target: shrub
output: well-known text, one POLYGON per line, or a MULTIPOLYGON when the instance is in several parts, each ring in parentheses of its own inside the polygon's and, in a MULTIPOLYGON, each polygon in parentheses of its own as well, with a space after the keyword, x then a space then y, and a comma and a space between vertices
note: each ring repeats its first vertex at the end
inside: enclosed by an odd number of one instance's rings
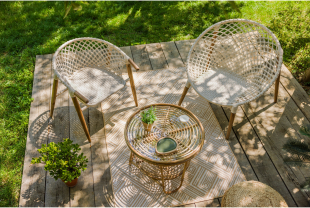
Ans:
POLYGON ((38 152, 43 156, 36 158, 32 158, 31 164, 40 163, 45 163, 44 169, 50 172, 50 175, 56 180, 59 178, 65 182, 71 181, 80 176, 82 171, 86 170, 88 159, 82 154, 84 153, 78 154, 81 149, 78 144, 72 144, 72 140, 66 139, 62 142, 56 143, 52 142, 47 145, 43 144, 41 149, 38 149, 38 152))
POLYGON ((299 77, 303 75, 306 70, 310 69, 310 14, 310 9, 302 9, 297 5, 287 9, 283 10, 278 13, 278 15, 273 18, 271 22, 271 29, 276 35, 279 40, 284 52, 284 64, 288 67, 295 77, 299 77))

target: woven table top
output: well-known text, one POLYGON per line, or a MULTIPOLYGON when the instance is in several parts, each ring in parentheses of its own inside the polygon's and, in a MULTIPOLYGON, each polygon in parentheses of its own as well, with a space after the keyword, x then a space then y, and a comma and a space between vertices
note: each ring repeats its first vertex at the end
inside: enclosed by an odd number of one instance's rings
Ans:
POLYGON ((198 154, 202 147, 204 140, 204 130, 202 125, 196 116, 185 108, 176 105, 168 104, 153 104, 142 108, 133 114, 128 120, 125 127, 125 139, 127 144, 131 151, 141 158, 155 164, 175 164, 182 163, 191 159, 198 154), (157 141, 164 137, 172 137, 178 144, 177 152, 167 155, 160 155, 156 153, 156 149, 157 141), (141 119, 140 112, 151 107, 151 106, 156 107, 155 113, 157 118, 151 132, 145 131, 141 119), (186 122, 181 122, 179 117, 183 115, 189 116, 189 120, 186 122))

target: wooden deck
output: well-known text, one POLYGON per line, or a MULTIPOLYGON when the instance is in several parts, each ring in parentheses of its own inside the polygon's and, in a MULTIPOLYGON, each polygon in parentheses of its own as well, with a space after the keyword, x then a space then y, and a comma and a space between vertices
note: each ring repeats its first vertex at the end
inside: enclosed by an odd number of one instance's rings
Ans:
MULTIPOLYGON (((70 118, 75 110, 67 92, 56 98, 55 118, 51 121, 48 117, 53 75, 51 67, 52 54, 37 56, 34 74, 33 91, 34 100, 31 104, 27 142, 20 198, 20 206, 92 206, 111 206, 106 199, 106 195, 112 197, 111 178, 105 140, 99 138, 104 137, 104 125, 102 115, 96 108, 89 108, 83 112, 89 128, 92 140, 92 148, 89 148, 89 144, 84 142, 80 144, 84 153, 89 159, 88 169, 80 177, 87 177, 84 183, 79 183, 75 188, 66 188, 59 179, 56 183, 44 170, 42 165, 30 166, 31 158, 38 156, 37 150, 43 144, 60 141, 64 138, 69 138, 72 132, 70 118)), ((289 206, 299 206, 306 207, 310 206, 310 193, 304 193, 300 191, 299 184, 303 183, 307 177, 310 177, 310 171, 302 168, 288 166, 282 161, 286 154, 282 149, 283 144, 290 138, 305 138, 297 132, 301 125, 310 124, 310 98, 284 65, 282 67, 278 103, 274 104, 273 100, 274 86, 260 98, 238 109, 229 143, 247 179, 260 181, 270 186, 279 192, 285 199, 289 206)), ((122 47, 120 48, 133 59, 140 67, 141 71, 164 69, 171 67, 182 67, 186 61, 187 55, 193 40, 122 47)), ((228 126, 228 121, 230 114, 230 109, 211 104, 213 110, 225 134, 228 126)), ((211 206, 220 206, 221 197, 213 200, 187 205, 200 207, 211 206)), ((59 91, 64 87, 60 84, 59 91)))

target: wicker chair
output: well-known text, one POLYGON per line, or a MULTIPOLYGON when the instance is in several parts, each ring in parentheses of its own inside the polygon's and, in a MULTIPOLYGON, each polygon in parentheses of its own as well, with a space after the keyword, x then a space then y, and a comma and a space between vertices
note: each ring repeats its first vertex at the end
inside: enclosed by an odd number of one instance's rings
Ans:
POLYGON ((179 103, 180 106, 190 86, 192 86, 198 94, 210 102, 218 105, 231 107, 231 114, 226 139, 228 139, 230 134, 235 116, 238 106, 245 104, 259 97, 270 88, 275 81, 275 87, 274 102, 277 102, 280 75, 280 71, 282 63, 283 51, 278 40, 272 32, 264 26, 253 21, 241 19, 233 19, 223 21, 213 25, 207 29, 196 39, 189 52, 187 60, 187 71, 188 79, 179 103))
POLYGON ((110 95, 123 88, 126 84, 121 71, 126 63, 127 70, 136 107, 138 105, 135 87, 131 68, 131 64, 137 71, 139 68, 122 50, 110 43, 101 39, 91 38, 78 38, 69 41, 60 46, 54 55, 52 65, 54 72, 54 78, 51 103, 50 117, 52 118, 57 94, 58 80, 60 80, 67 88, 71 97, 89 142, 91 142, 90 136, 79 102, 80 100, 86 107, 95 106, 101 102, 110 95))

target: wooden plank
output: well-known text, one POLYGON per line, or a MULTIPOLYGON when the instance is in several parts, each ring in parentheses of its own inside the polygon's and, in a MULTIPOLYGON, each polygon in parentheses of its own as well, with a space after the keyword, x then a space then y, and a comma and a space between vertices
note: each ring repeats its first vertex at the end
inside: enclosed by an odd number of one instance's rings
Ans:
POLYGON ((191 40, 187 40, 179 41, 175 41, 175 43, 178 49, 180 55, 183 61, 183 63, 186 63, 188 54, 191 47, 195 40, 195 39, 191 40))
POLYGON ((154 70, 163 69, 169 68, 168 67, 165 56, 161 47, 161 44, 159 43, 155 43, 151 44, 147 44, 146 46, 146 50, 147 49, 150 61, 152 65, 152 69, 154 70))
POLYGON ((282 149, 283 146, 289 138, 306 139, 306 137, 299 134, 298 131, 301 125, 306 125, 310 124, 304 115, 284 89, 282 85, 279 86, 279 96, 278 103, 272 105, 273 99, 274 87, 273 87, 257 100, 243 106, 243 109, 246 113, 251 123, 258 135, 283 180, 298 206, 309 206, 309 200, 307 195, 299 189, 299 184, 304 182, 306 180, 299 168, 287 166, 284 162, 284 158, 288 155, 282 149))
POLYGON ((145 71, 152 70, 152 67, 149 58, 148 53, 146 49, 146 45, 138 45, 134 46, 131 46, 131 49, 134 62, 140 67, 140 70, 138 71, 145 71))
POLYGON ((182 59, 176 46, 175 42, 163 42, 161 43, 160 43, 164 54, 168 63, 168 66, 171 67, 176 68, 180 67, 184 67, 185 65, 185 63, 183 63, 182 59))
POLYGON ((133 58, 130 46, 123 46, 125 47, 120 47, 121 50, 132 59, 133 59, 133 58))
MULTIPOLYGON (((68 91, 67 91, 56 97, 56 102, 52 122, 50 122, 50 127, 49 138, 48 143, 53 142, 57 143, 62 142, 64 138, 69 138, 70 117, 69 116, 69 95, 68 91)), ((70 207, 70 196, 69 189, 61 179, 56 180, 53 178, 48 173, 46 177, 45 207, 70 207)), ((59 82, 58 91, 67 88, 60 82, 59 82)))
MULTIPOLYGON (((243 108, 238 108, 235 119, 233 128, 235 133, 238 138, 240 143, 248 157, 252 167, 258 177, 259 181, 270 186, 280 193, 286 201, 289 206, 296 206, 296 204, 290 193, 286 187, 282 179, 270 158, 263 145, 256 134, 247 118, 242 109, 243 108)), ((225 107, 224 110, 226 117, 230 117, 230 109, 225 107)))
MULTIPOLYGON (((70 203, 72 207, 95 207, 94 185, 92 165, 92 161, 90 145, 83 129, 77 113, 71 98, 69 100, 70 122, 70 139, 75 143, 79 144, 82 152, 88 158, 87 169, 83 172, 82 172, 80 178, 79 176, 78 182, 76 186, 70 189, 70 203)), ((84 117, 89 129, 89 109, 85 109, 83 113, 84 117)))
POLYGON ((216 198, 214 199, 213 199, 205 201, 195 203, 196 207, 220 207, 220 203, 218 199, 216 198))
MULTIPOLYGON (((241 169, 247 180, 253 180, 258 181, 257 177, 255 173, 252 168, 248 158, 247 157, 236 136, 234 132, 232 131, 230 135, 229 140, 227 140, 231 148, 231 149, 235 156, 241 168, 241 169)), ((220 106, 210 103, 212 109, 224 133, 224 135, 226 135, 228 127, 229 122, 221 106, 220 106)))
MULTIPOLYGON (((132 55, 130 46, 123 46, 125 47, 120 47, 121 51, 122 49, 124 53, 125 51, 126 55, 128 55, 132 60, 133 58, 133 56, 132 55)), ((122 73, 127 73, 127 69, 125 64, 124 67, 122 69, 122 73)))
POLYGON ((310 98, 309 96, 287 68, 286 68, 283 63, 281 70, 281 75, 280 82, 289 94, 296 104, 300 109, 308 120, 309 122, 310 120, 310 98))
POLYGON ((113 207, 114 197, 112 187, 112 182, 108 155, 107 146, 105 135, 104 123, 103 114, 101 111, 101 104, 96 108, 89 108, 90 131, 92 142, 92 149, 91 147, 92 155, 93 173, 94 181, 95 203, 95 207, 113 207))
POLYGON ((33 157, 39 157, 40 155, 37 151, 37 149, 41 148, 42 144, 47 144, 48 137, 49 107, 49 100, 44 98, 51 96, 50 89, 51 91, 51 67, 52 55, 37 55, 34 73, 32 96, 34 100, 31 104, 27 137, 22 181, 19 202, 19 206, 26 207, 31 207, 44 206, 46 172, 44 169, 44 164, 37 164, 29 166, 33 157))

